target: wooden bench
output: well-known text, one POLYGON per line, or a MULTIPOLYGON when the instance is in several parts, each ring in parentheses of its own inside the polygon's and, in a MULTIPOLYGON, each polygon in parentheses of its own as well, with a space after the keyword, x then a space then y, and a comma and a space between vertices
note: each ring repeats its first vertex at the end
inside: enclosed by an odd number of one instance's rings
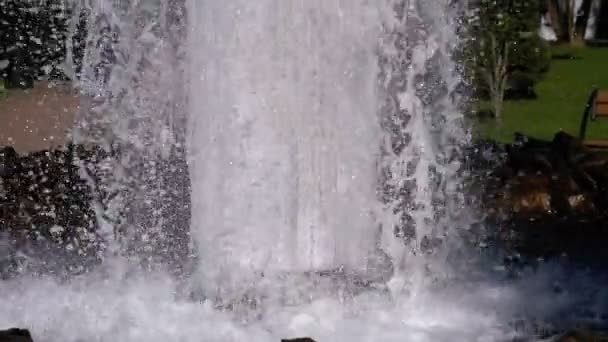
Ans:
POLYGON ((579 133, 580 140, 584 142, 584 144, 590 147, 608 148, 608 140, 586 140, 585 138, 587 129, 587 125, 590 120, 594 121, 598 119, 608 119, 608 90, 602 90, 596 89, 593 90, 585 107, 579 133))

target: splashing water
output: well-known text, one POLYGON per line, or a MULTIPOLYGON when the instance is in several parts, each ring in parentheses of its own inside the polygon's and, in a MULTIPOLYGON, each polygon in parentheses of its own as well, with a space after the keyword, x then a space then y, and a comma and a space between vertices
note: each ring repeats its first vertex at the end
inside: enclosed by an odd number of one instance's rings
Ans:
POLYGON ((375 81, 378 65, 373 51, 378 31, 375 6, 363 1, 320 1, 270 1, 192 2, 190 7, 191 37, 189 41, 191 59, 190 130, 193 230, 202 262, 200 266, 204 284, 227 290, 231 282, 240 283, 244 274, 254 271, 263 273, 321 271, 341 267, 360 272, 374 247, 375 225, 372 215, 375 199, 375 167, 379 138, 376 110, 375 81))
POLYGON ((277 341, 281 338, 307 335, 322 341, 508 341, 527 331, 511 325, 518 317, 543 319, 560 314, 579 299, 565 283, 561 296, 548 295, 551 279, 566 278, 560 267, 548 267, 514 282, 484 271, 483 265, 468 267, 471 251, 457 254, 464 245, 457 232, 468 223, 458 176, 460 147, 469 140, 461 116, 452 100, 458 77, 450 53, 457 43, 453 10, 446 1, 354 0, 201 0, 107 1, 76 2, 89 10, 89 38, 79 87, 91 96, 77 138, 107 145, 109 151, 119 150, 118 158, 109 158, 103 183, 117 194, 99 199, 98 218, 110 244, 106 260, 96 271, 60 283, 51 278, 27 276, 0 283, 0 323, 32 328, 36 340, 59 341, 277 341), (245 300, 253 289, 259 298, 244 310, 235 310, 234 301, 245 300), (185 159, 186 145, 190 181, 173 161, 185 159), (192 263, 195 271, 181 270, 175 278, 165 273, 192 263), (192 221, 174 218, 182 210, 191 212, 192 221), (191 298, 190 289, 202 290, 202 297, 191 298), (191 193, 191 206, 174 200, 187 198, 191 193), (388 290, 375 288, 376 283, 388 285, 388 290), (125 240, 113 240, 115 232, 125 240))

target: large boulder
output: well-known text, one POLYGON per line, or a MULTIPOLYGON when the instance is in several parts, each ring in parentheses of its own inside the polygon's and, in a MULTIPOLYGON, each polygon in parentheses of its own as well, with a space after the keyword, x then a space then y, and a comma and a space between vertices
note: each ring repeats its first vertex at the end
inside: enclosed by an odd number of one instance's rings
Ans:
MULTIPOLYGON (((559 132, 550 140, 542 140, 517 134, 513 142, 501 148, 486 149, 486 156, 479 152, 472 154, 476 161, 471 167, 477 177, 474 181, 480 189, 478 202, 486 216, 486 225, 494 228, 493 235, 498 241, 527 254, 542 256, 558 255, 565 253, 580 256, 584 255, 597 261, 597 253, 606 249, 601 247, 608 238, 608 151, 588 149, 580 140, 563 132, 559 132)), ((486 141, 480 146, 491 146, 486 141)))
POLYGON ((6 330, 0 330, 0 342, 34 342, 28 329, 11 328, 6 330))
POLYGON ((137 160, 139 168, 128 170, 121 168, 124 158, 117 149, 106 150, 97 146, 70 144, 58 149, 41 151, 20 155, 11 147, 0 148, 0 277, 8 277, 21 272, 68 275, 86 272, 100 263, 110 239, 121 246, 120 253, 134 260, 140 260, 142 267, 150 269, 159 267, 177 276, 188 274, 191 258, 189 229, 190 217, 189 177, 185 150, 174 148, 166 155, 150 155, 137 160))
POLYGON ((608 154, 588 149, 578 139, 563 132, 558 132, 552 141, 545 141, 528 137, 518 134, 514 143, 507 145, 505 162, 494 169, 493 177, 485 178, 492 184, 486 184, 489 214, 498 216, 501 220, 514 218, 519 219, 525 218, 536 219, 549 216, 580 218, 595 217, 605 215, 608 209, 608 200, 606 194, 608 187, 608 154))
POLYGON ((20 156, 9 146, 0 150, 0 234, 3 248, 0 264, 0 273, 4 278, 15 272, 23 271, 61 273, 79 273, 98 263, 100 254, 104 244, 98 235, 96 215, 92 205, 93 193, 86 180, 81 178, 80 161, 93 163, 100 157, 101 149, 86 149, 82 146, 70 145, 63 149, 37 152, 20 156))
POLYGON ((555 342, 608 342, 608 335, 603 334, 599 333, 580 330, 574 330, 576 331, 571 331, 564 334, 557 338, 555 342))

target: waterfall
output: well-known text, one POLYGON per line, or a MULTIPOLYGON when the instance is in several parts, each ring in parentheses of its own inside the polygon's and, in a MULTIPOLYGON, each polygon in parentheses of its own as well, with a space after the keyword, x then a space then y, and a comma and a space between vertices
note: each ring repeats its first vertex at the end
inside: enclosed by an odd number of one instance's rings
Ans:
POLYGON ((380 68, 379 116, 384 134, 380 169, 381 195, 383 207, 380 216, 383 228, 382 245, 389 254, 397 271, 394 278, 399 289, 406 285, 411 294, 425 290, 426 285, 449 271, 445 258, 451 251, 450 245, 458 238, 458 229, 471 223, 462 220, 463 198, 460 149, 468 143, 469 137, 459 104, 456 88, 460 80, 456 64, 452 57, 453 52, 458 46, 459 39, 456 34, 458 8, 443 1, 394 1, 383 21, 384 30, 378 55, 380 68))
MULTIPOLYGON (((74 0, 72 4, 73 16, 71 26, 73 31, 81 24, 83 32, 73 32, 71 36, 85 35, 78 43, 83 51, 78 85, 84 97, 74 138, 79 143, 103 146, 108 156, 94 176, 89 176, 90 170, 83 169, 84 178, 98 178, 97 218, 112 252, 141 262, 146 268, 181 273, 189 259, 189 177, 185 154, 185 83, 183 72, 183 59, 184 9, 182 0, 125 1, 105 0, 100 1, 74 0)), ((76 73, 74 63, 64 63, 71 66, 72 74, 76 73)))
MULTIPOLYGON (((515 317, 545 318, 569 310, 574 296, 556 300, 549 286, 556 273, 550 268, 516 281, 508 280, 491 270, 470 267, 461 256, 472 251, 459 236, 468 223, 462 182, 461 147, 470 139, 458 102, 458 71, 452 56, 457 43, 456 1, 440 0, 71 0, 74 18, 69 28, 86 27, 86 38, 67 47, 85 51, 82 61, 66 62, 64 67, 78 77, 83 103, 74 137, 78 142, 101 145, 108 153, 93 176, 84 164, 82 174, 93 186, 100 234, 108 244, 102 265, 89 273, 57 281, 52 275, 25 275, 0 283, 0 319, 5 325, 32 327, 36 340, 61 341, 271 341, 306 335, 324 341, 506 341, 521 337, 511 323, 515 317), (261 288, 252 304, 246 303, 244 316, 237 304, 261 288), (321 281, 329 282, 332 292, 314 292, 321 281), (268 300, 275 292, 281 292, 282 300, 268 300)), ((573 284, 581 278, 568 275, 573 284)))
POLYGON ((189 6, 190 37, 189 41, 190 67, 189 141, 192 181, 192 227, 202 262, 200 266, 206 282, 216 282, 217 287, 226 287, 227 277, 252 271, 259 272, 327 270, 342 267, 361 272, 374 248, 377 228, 373 215, 375 202, 376 168, 380 138, 377 115, 376 77, 378 72, 375 50, 380 31, 377 6, 365 1, 321 0, 293 1, 266 0, 262 1, 190 1, 189 6))
POLYGON ((457 43, 453 10, 447 3, 397 0, 369 1, 224 1, 78 1, 75 7, 88 9, 88 34, 79 87, 93 99, 84 107, 77 138, 103 144, 113 155, 105 185, 115 191, 102 199, 98 216, 109 240, 117 231, 121 246, 113 247, 152 265, 170 262, 171 268, 183 269, 183 263, 195 263, 196 282, 207 291, 229 291, 263 275, 336 271, 384 281, 396 270, 395 276, 421 287, 425 269, 431 264, 428 247, 444 237, 453 225, 458 199, 458 151, 467 139, 461 115, 451 98, 459 78, 450 54, 457 43), (188 261, 190 238, 194 244, 195 261, 188 261))
POLYGON ((224 289, 242 281, 241 276, 253 272, 345 270, 364 274, 375 254, 387 246, 394 262, 401 263, 405 254, 416 251, 437 225, 435 198, 445 194, 444 187, 454 181, 447 172, 450 162, 449 142, 457 149, 462 142, 461 117, 448 98, 457 80, 450 54, 449 37, 443 30, 450 20, 445 5, 403 1, 290 1, 266 0, 253 3, 246 1, 191 1, 188 5, 190 27, 188 44, 190 85, 188 134, 192 177, 192 228, 201 262, 202 284, 224 289), (402 232, 407 224, 388 222, 398 216, 411 218, 417 242, 409 246, 402 232), (383 148, 383 140, 407 139, 407 146, 383 148), (389 198, 382 204, 376 190, 380 182, 386 182, 393 190, 380 189, 389 198), (415 183, 407 200, 396 193, 410 181, 415 183), (390 174, 389 179, 378 179, 379 168, 390 174), (432 172, 446 178, 433 185, 432 172))

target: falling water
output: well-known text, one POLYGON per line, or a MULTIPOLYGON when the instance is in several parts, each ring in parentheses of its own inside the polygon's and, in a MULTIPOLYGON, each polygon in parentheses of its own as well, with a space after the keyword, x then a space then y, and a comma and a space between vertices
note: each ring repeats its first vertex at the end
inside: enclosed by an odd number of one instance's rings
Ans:
POLYGON ((396 266, 412 279, 413 264, 406 255, 422 251, 421 245, 429 239, 436 239, 446 211, 454 194, 448 193, 457 169, 450 148, 458 149, 466 141, 460 114, 449 97, 458 79, 450 56, 457 39, 446 27, 455 28, 446 4, 427 4, 404 1, 269 1, 245 2, 190 1, 189 5, 190 38, 187 45, 190 58, 189 130, 192 183, 192 230, 199 251, 201 283, 225 292, 251 273, 328 271, 337 270, 359 274, 365 279, 388 279, 396 266), (379 171, 385 171, 388 179, 379 179, 379 171), (393 219, 408 216, 411 222, 393 219), (403 233, 411 227, 413 235, 403 233))
POLYGON ((102 172, 97 171, 98 183, 95 187, 100 188, 98 202, 98 221, 108 240, 112 253, 139 259, 149 268, 161 268, 172 271, 183 268, 189 253, 189 179, 185 156, 185 91, 183 42, 184 24, 183 4, 180 0, 126 1, 83 1, 73 1, 74 20, 84 26, 85 39, 80 43, 85 45, 78 85, 84 96, 79 123, 75 130, 75 140, 87 144, 92 143, 105 148, 109 157, 101 163, 102 172))
POLYGON ((0 323, 31 328, 37 340, 60 341, 198 341, 277 341, 282 337, 309 335, 321 341, 507 341, 519 334, 509 323, 519 316, 543 318, 569 307, 574 298, 546 296, 551 267, 511 283, 492 273, 452 265, 466 263, 460 231, 468 225, 460 175, 461 146, 469 141, 454 89, 459 80, 452 54, 457 41, 455 10, 447 1, 417 0, 221 0, 84 1, 72 2, 85 13, 88 36, 79 85, 84 97, 82 120, 74 134, 79 141, 100 144, 108 151, 97 179, 88 179, 103 190, 96 199, 98 220, 108 246, 103 264, 94 271, 60 283, 52 277, 26 275, 0 284, 0 323), (269 283, 303 294, 306 300, 257 301, 245 308, 255 315, 244 315, 232 305, 217 306, 218 300, 244 300, 250 292, 269 283), (361 291, 311 293, 323 278, 344 290, 354 278, 361 291), (191 297, 191 289, 201 289, 204 295, 191 297), (312 287, 300 282, 312 278, 312 287))
MULTIPOLYGON (((455 21, 457 10, 440 1, 436 2, 396 1, 383 23, 385 29, 379 55, 380 64, 381 100, 379 115, 385 134, 385 141, 382 147, 381 178, 384 209, 381 215, 383 231, 383 245, 391 256, 397 272, 394 279, 400 286, 409 284, 408 289, 412 295, 425 286, 425 281, 447 271, 443 262, 435 256, 437 243, 447 244, 449 231, 455 232, 458 221, 462 193, 457 188, 463 180, 457 175, 460 168, 458 152, 468 141, 462 114, 458 110, 455 91, 459 78, 451 55, 459 43, 454 31, 458 25, 455 21), (435 269, 428 274, 429 267, 435 269)), ((445 245, 440 252, 449 252, 445 245)))
POLYGON ((190 66, 189 144, 191 157, 193 230, 202 262, 200 266, 204 281, 225 289, 231 276, 238 276, 251 271, 270 273, 277 271, 321 271, 342 267, 361 272, 374 248, 377 228, 373 218, 379 139, 376 89, 377 63, 375 49, 379 35, 378 5, 370 5, 369 1, 292 1, 266 0, 262 1, 191 1, 189 8, 191 25, 189 42, 190 66))

